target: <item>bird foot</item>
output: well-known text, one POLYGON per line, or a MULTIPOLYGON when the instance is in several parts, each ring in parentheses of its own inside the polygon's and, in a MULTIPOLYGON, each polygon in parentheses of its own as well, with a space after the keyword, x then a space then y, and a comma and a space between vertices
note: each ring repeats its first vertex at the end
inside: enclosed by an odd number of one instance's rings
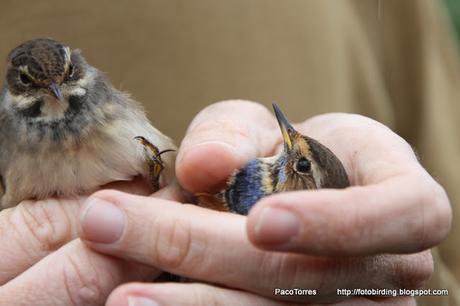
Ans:
POLYGON ((145 138, 141 136, 136 136, 134 139, 138 140, 143 146, 147 162, 149 169, 149 182, 154 190, 157 191, 160 187, 160 176, 165 166, 161 158, 161 154, 168 152, 172 152, 176 151, 172 149, 168 149, 161 151, 158 148, 145 138))

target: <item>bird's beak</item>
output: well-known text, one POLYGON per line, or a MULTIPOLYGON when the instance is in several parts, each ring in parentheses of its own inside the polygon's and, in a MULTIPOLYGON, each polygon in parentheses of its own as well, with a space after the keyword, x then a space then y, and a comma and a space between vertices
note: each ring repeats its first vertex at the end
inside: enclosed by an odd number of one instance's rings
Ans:
POLYGON ((61 91, 59 85, 55 83, 51 83, 51 84, 48 88, 51 94, 59 101, 63 100, 62 99, 62 96, 61 91))
POLYGON ((295 130, 291 125, 276 103, 273 103, 272 105, 278 122, 281 130, 285 146, 288 150, 291 150, 293 145, 292 146, 292 141, 291 136, 294 131, 295 133, 295 130))

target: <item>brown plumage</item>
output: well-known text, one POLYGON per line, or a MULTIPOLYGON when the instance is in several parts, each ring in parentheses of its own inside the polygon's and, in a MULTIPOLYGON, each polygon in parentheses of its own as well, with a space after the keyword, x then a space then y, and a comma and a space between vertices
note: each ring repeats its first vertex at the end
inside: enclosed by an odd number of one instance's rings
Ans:
POLYGON ((41 199, 56 195, 61 196, 92 192, 102 185, 116 180, 129 180, 138 175, 144 176, 155 189, 174 180, 174 165, 175 153, 170 153, 160 156, 162 151, 176 148, 171 140, 151 125, 140 105, 126 94, 115 89, 102 72, 87 63, 78 50, 73 50, 61 43, 50 39, 36 39, 24 43, 13 50, 8 57, 8 68, 4 85, 0 98, 0 208, 12 206, 25 199, 41 199), (134 137, 141 136, 157 150, 159 154, 145 148, 134 137))

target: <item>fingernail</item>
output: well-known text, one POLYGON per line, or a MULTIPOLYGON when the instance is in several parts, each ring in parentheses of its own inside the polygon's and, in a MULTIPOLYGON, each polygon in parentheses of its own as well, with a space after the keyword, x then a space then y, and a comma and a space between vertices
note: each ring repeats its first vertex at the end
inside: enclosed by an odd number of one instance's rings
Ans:
POLYGON ((277 245, 289 242, 300 230, 300 220, 295 214, 287 210, 278 208, 266 207, 261 212, 255 226, 255 237, 258 243, 263 244, 277 245))
POLYGON ((112 243, 116 241, 120 238, 124 228, 124 214, 118 207, 111 203, 98 198, 89 198, 86 207, 82 213, 80 219, 83 232, 83 238, 89 241, 99 243, 112 243))
POLYGON ((128 298, 128 306, 161 306, 157 302, 149 298, 136 296, 131 296, 129 297, 128 298))

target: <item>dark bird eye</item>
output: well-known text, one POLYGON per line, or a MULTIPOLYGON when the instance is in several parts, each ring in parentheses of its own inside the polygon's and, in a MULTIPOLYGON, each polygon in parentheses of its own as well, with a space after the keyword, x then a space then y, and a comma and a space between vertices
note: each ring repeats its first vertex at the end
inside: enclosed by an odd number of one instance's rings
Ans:
POLYGON ((299 159, 296 165, 296 170, 301 173, 308 173, 311 169, 311 162, 308 160, 304 158, 300 158, 302 159, 299 159))
POLYGON ((29 85, 33 82, 32 81, 29 76, 28 76, 24 73, 21 72, 19 76, 20 81, 25 85, 29 85))
POLYGON ((75 70, 73 65, 70 65, 68 69, 68 77, 71 78, 75 75, 74 74, 75 70))
POLYGON ((66 81, 76 81, 78 79, 78 75, 77 70, 73 64, 70 64, 67 72, 66 81))

